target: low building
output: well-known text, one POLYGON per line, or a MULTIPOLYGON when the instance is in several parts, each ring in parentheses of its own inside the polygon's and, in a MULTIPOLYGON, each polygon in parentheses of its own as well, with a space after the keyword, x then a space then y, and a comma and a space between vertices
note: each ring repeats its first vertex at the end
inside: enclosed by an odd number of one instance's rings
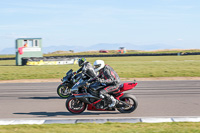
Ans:
POLYGON ((123 54, 127 52, 126 48, 124 47, 120 47, 118 51, 119 51, 119 53, 123 54))

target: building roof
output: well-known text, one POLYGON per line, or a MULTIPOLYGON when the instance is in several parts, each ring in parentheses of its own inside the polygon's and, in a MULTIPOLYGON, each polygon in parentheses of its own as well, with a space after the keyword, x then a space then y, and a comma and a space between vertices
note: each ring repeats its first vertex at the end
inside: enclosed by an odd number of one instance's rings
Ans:
POLYGON ((43 39, 41 38, 19 38, 15 40, 28 40, 39 39, 43 39))

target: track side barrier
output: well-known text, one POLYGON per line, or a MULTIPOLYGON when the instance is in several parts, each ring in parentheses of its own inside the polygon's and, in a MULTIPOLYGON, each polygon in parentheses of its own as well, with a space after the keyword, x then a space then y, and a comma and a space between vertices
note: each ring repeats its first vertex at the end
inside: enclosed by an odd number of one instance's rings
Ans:
MULTIPOLYGON (((196 52, 192 53, 191 52, 188 52, 184 53, 149 53, 133 54, 107 54, 103 55, 105 54, 101 55, 103 54, 99 55, 74 55, 60 56, 56 56, 42 57, 39 58, 53 59, 60 58, 65 58, 80 57, 119 57, 134 56, 177 56, 175 55, 179 56, 194 55, 200 55, 200 52, 196 52)), ((9 58, 0 58, 0 60, 15 60, 15 57, 11 57, 9 58)))

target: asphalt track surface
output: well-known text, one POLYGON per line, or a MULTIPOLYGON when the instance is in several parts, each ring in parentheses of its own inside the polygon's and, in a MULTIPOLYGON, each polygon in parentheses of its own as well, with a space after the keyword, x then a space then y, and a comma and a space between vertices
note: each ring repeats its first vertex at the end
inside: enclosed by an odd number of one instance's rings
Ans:
POLYGON ((181 117, 194 116, 200 116, 200 81, 138 81, 138 84, 135 89, 125 92, 127 93, 134 94, 137 98, 139 104, 138 107, 134 112, 126 114, 119 113, 118 111, 109 111, 105 112, 99 111, 87 111, 87 110, 83 113, 78 115, 74 115, 67 111, 65 104, 66 99, 62 99, 57 96, 56 89, 59 84, 58 82, 42 83, 0 83, 0 119, 51 119, 58 118, 69 119, 86 118, 84 119, 93 118, 121 118, 154 117, 172 117, 176 116, 181 117))

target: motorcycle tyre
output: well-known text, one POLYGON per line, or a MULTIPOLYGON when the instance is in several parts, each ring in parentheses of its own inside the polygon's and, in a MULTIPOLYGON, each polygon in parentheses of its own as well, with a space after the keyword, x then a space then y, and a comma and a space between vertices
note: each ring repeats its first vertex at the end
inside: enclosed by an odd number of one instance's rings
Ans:
POLYGON ((67 97, 66 104, 65 103, 67 110, 73 114, 79 114, 85 111, 85 110, 87 106, 86 102, 85 104, 84 102, 84 106, 82 110, 78 112, 74 111, 74 112, 70 110, 69 105, 68 107, 69 102, 73 99, 76 99, 74 98, 76 97, 72 96, 68 98, 67 97))
POLYGON ((134 102, 135 107, 128 110, 124 110, 119 108, 116 109, 121 113, 130 113, 134 111, 137 107, 138 106, 138 102, 135 96, 133 95, 128 94, 124 94, 121 98, 120 96, 120 100, 124 99, 125 98, 131 98, 134 102))
POLYGON ((60 96, 62 98, 68 98, 71 94, 70 93, 67 95, 62 95, 60 92, 61 87, 65 87, 66 89, 66 86, 64 85, 59 85, 57 88, 57 92, 58 96, 60 96))

